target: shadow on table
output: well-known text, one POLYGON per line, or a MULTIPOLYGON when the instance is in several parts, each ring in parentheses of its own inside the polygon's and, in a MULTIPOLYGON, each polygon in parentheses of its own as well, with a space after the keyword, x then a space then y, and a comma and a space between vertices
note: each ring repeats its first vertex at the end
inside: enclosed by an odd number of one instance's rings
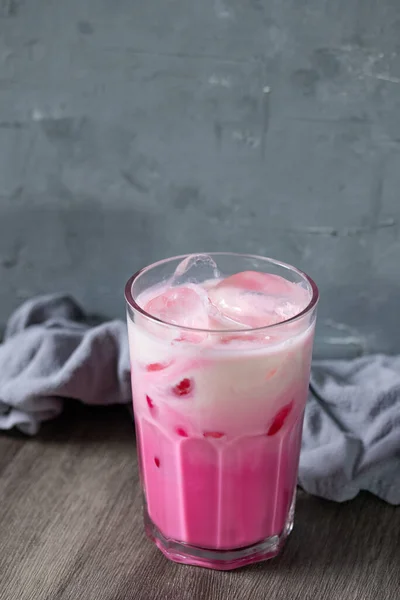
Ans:
POLYGON ((135 436, 134 423, 132 413, 127 405, 101 406, 88 406, 71 399, 66 399, 64 409, 61 415, 52 421, 43 423, 37 435, 29 436, 15 430, 1 432, 3 436, 22 441, 38 441, 42 443, 63 444, 69 444, 94 443, 107 445, 111 443, 124 444, 128 442, 134 442, 135 436))

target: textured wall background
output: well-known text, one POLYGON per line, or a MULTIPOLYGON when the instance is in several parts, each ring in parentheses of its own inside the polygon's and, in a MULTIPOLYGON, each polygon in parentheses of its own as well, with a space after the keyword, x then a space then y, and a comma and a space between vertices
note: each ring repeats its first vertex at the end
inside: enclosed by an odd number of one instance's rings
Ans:
POLYGON ((186 251, 223 250, 247 251, 281 258, 309 271, 322 291, 318 348, 326 354, 356 354, 372 350, 400 350, 400 255, 400 4, 395 0, 205 0, 201 2, 178 0, 0 0, 0 323, 4 323, 11 310, 24 299, 40 292, 70 290, 86 307, 110 316, 124 316, 122 287, 129 274, 147 262, 186 251))

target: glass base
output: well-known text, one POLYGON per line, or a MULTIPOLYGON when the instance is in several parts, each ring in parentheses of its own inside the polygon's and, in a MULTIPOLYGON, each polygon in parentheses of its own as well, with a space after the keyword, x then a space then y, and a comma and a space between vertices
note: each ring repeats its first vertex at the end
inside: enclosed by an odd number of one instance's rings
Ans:
POLYGON ((293 502, 284 528, 281 534, 272 536, 264 539, 251 546, 230 550, 216 550, 196 547, 165 537, 151 520, 145 507, 144 514, 145 530, 148 537, 153 541, 166 557, 174 562, 218 570, 231 570, 255 563, 268 560, 277 556, 282 549, 286 540, 293 528, 294 506, 293 502))

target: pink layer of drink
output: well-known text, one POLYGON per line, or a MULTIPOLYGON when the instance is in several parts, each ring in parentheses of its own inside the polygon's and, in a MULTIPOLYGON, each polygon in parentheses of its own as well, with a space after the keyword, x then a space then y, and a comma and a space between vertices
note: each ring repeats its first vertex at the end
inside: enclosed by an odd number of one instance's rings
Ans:
POLYGON ((239 288, 235 280, 175 289, 159 288, 148 291, 142 299, 142 307, 155 316, 181 327, 169 327, 142 317, 129 324, 132 365, 132 385, 142 480, 149 516, 164 537, 198 547, 223 550, 242 548, 283 533, 290 523, 295 494, 304 409, 307 396, 314 324, 302 319, 278 324, 303 310, 309 301, 308 292, 276 276, 266 280, 259 274, 239 274, 239 288), (264 325, 275 325, 271 328, 240 332, 241 327, 260 327, 264 325), (199 331, 181 328, 196 327, 198 322, 199 331), (231 333, 233 322, 239 331, 231 333))

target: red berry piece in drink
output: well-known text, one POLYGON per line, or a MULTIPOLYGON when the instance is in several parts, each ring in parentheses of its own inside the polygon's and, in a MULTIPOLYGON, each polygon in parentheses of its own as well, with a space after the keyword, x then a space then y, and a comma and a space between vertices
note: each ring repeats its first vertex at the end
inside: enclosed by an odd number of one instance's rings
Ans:
POLYGON ((192 380, 188 378, 184 378, 176 385, 172 388, 172 391, 176 396, 181 397, 189 395, 192 392, 193 388, 193 384, 192 380))
POLYGON ((146 366, 145 368, 147 372, 155 372, 163 370, 169 366, 171 364, 169 363, 151 363, 147 365, 146 366))
POLYGON ((293 401, 281 408, 275 416, 268 430, 267 435, 272 436, 279 432, 282 428, 293 407, 293 401))
POLYGON ((177 427, 176 429, 176 433, 181 437, 188 437, 188 434, 186 430, 180 427, 177 427))
POLYGON ((204 432, 203 435, 206 438, 211 438, 218 439, 222 438, 225 434, 223 432, 215 431, 206 431, 208 432, 204 432))

